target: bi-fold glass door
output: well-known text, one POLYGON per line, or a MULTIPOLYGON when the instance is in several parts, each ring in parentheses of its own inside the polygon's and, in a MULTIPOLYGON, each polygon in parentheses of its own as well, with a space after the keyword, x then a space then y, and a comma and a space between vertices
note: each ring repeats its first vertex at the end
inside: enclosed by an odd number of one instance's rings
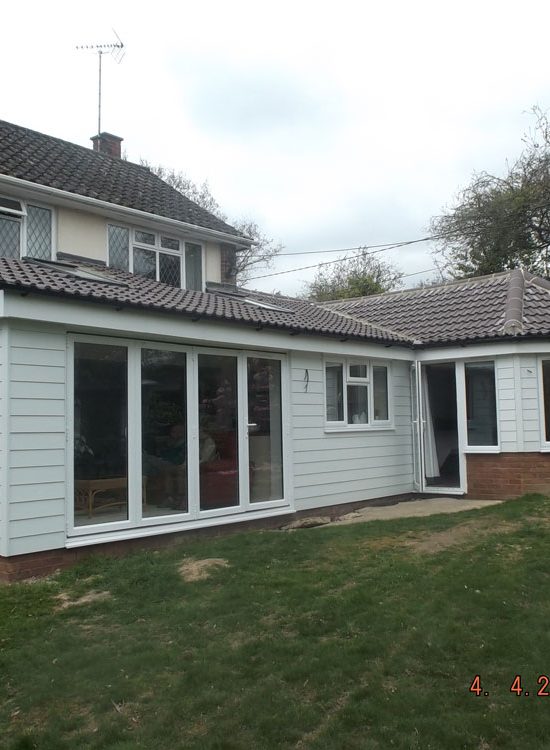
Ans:
POLYGON ((69 479, 73 486, 72 533, 88 533, 91 527, 103 530, 155 524, 265 508, 284 503, 283 446, 283 358, 278 356, 102 340, 86 339, 74 341, 72 364, 73 393, 72 412, 74 449, 69 479))

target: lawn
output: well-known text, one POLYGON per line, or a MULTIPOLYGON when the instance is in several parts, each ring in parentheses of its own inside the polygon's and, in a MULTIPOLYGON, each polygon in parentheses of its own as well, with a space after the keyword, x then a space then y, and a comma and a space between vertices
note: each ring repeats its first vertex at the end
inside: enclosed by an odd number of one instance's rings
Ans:
POLYGON ((550 675, 550 499, 533 496, 471 513, 284 532, 254 532, 190 543, 163 551, 134 554, 123 559, 96 558, 46 580, 0 587, 0 747, 12 750, 177 748, 269 750, 275 748, 474 750, 550 747, 550 696, 541 675, 550 675), (209 574, 207 578, 186 581, 179 568, 185 572, 209 574), (521 695, 509 691, 516 675, 521 675, 521 695), (469 690, 475 675, 480 675, 480 696, 469 690), (195 562, 212 559, 222 562, 203 569, 195 562))

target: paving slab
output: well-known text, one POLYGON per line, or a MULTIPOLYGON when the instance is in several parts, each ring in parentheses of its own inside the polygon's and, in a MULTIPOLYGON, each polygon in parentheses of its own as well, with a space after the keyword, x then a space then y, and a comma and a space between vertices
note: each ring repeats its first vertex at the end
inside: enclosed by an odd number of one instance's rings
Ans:
POLYGON ((439 497, 400 502, 393 505, 361 508, 332 521, 332 525, 340 525, 377 520, 386 520, 398 518, 430 516, 436 514, 443 514, 467 511, 497 505, 503 502, 499 500, 487 500, 465 499, 454 497, 439 497))

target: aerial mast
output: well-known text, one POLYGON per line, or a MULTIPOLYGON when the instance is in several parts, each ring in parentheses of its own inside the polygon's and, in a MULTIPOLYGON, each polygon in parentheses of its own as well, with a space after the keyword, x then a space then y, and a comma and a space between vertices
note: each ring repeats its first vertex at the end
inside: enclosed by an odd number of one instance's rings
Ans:
POLYGON ((75 48, 78 50, 90 50, 98 55, 98 136, 101 132, 101 114, 102 92, 102 59, 104 54, 109 54, 114 58, 117 63, 121 62, 125 53, 125 46, 118 35, 113 28, 113 32, 117 40, 116 42, 101 44, 79 45, 75 48))

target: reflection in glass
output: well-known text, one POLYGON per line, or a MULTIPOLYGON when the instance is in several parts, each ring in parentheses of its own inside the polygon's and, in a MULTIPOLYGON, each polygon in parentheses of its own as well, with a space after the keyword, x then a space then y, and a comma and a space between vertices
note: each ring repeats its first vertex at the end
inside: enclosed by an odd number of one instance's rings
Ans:
POLYGON ((480 362, 478 363, 465 363, 467 406, 467 420, 468 446, 494 446, 498 444, 496 410, 496 396, 494 362, 480 362))
POLYGON ((358 385, 347 385, 347 402, 348 424, 368 424, 368 386, 358 385))
POLYGON ((248 378, 248 409, 250 501, 255 502, 283 499, 282 430, 281 397, 281 362, 277 360, 254 358, 248 358, 247 364, 248 378))
POLYGON ((202 291, 202 250, 201 246, 193 243, 185 243, 185 273, 186 289, 202 291))
POLYGON ((128 516, 128 461, 127 438, 128 406, 127 375, 127 351, 125 347, 85 343, 75 343, 74 368, 74 434, 75 526, 126 520, 128 516))
POLYGON ((156 280, 156 252, 149 250, 135 247, 133 254, 133 272, 153 280, 156 280))
POLYGON ((200 354, 198 360, 199 404, 199 450, 200 472, 200 510, 206 510, 239 505, 238 461, 237 378, 237 357, 200 354))
POLYGON ((343 421, 344 417, 343 390, 343 368, 342 364, 329 364, 326 365, 325 373, 326 389, 326 418, 327 422, 336 421, 343 421))
POLYGON ((187 472, 186 393, 186 354, 163 350, 143 349, 141 368, 142 426, 142 470, 145 493, 143 505, 143 517, 188 512, 187 472))
POLYGON ((373 365, 373 398, 374 420, 384 421, 389 419, 388 396, 388 388, 387 367, 383 366, 373 365))

